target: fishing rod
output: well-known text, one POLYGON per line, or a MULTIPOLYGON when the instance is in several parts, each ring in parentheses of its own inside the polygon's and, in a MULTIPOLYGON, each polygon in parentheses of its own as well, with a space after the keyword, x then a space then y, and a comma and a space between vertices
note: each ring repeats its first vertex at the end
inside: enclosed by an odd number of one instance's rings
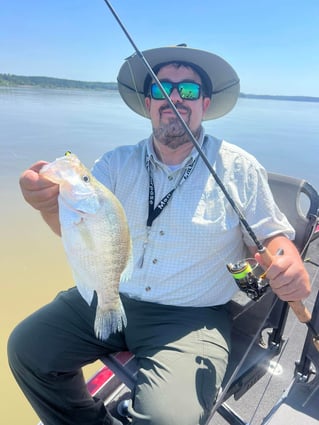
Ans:
MULTIPOLYGON (((110 11, 116 20, 134 49, 137 55, 145 66, 149 73, 160 89, 163 95, 168 102, 183 127, 189 136, 191 141, 221 190, 237 215, 241 223, 255 244, 262 258, 263 262, 266 267, 270 266, 273 260, 273 256, 265 246, 260 242, 247 221, 228 192, 225 186, 216 173, 195 137, 175 106, 169 95, 166 92, 157 76, 143 54, 137 46, 112 6, 108 0, 104 0, 110 11)), ((300 322, 305 323, 312 334, 314 343, 319 352, 319 335, 314 328, 311 322, 311 314, 301 301, 290 301, 288 303, 298 318, 300 322)), ((235 277, 236 284, 238 282, 235 277)), ((245 270, 242 271, 245 275, 245 270)), ((249 275, 247 271, 246 275, 249 275)))
POLYGON ((243 215, 227 191, 224 185, 216 173, 195 137, 186 123, 183 119, 170 97, 164 89, 161 83, 143 54, 138 48, 135 43, 108 0, 104 0, 107 5, 133 47, 135 51, 160 89, 163 95, 178 118, 183 127, 189 136, 193 144, 210 172, 213 176, 217 183, 239 218, 248 233, 256 245, 259 252, 264 252, 265 248, 257 238, 243 215))

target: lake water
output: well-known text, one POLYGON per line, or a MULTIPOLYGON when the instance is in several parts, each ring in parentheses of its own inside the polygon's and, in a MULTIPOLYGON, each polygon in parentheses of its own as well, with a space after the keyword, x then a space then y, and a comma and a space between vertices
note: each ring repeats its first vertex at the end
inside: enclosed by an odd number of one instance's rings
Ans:
MULTIPOLYGON (((151 130, 149 121, 131 112, 120 98, 117 92, 73 91, 25 88, 0 88, 0 183, 2 199, 1 204, 1 285, 0 312, 1 316, 0 341, 0 368, 1 378, 0 397, 2 401, 1 417, 2 423, 33 425, 37 424, 37 418, 12 378, 7 366, 6 353, 6 342, 9 334, 14 325, 45 303, 50 301, 57 291, 71 286, 71 276, 59 238, 52 234, 42 222, 38 213, 30 208, 23 200, 19 190, 18 181, 20 173, 38 159, 52 160, 70 150, 78 155, 87 166, 91 166, 94 160, 107 150, 122 144, 134 144, 149 135, 151 130)), ((318 169, 319 151, 319 103, 295 102, 264 100, 239 99, 237 106, 230 114, 216 121, 205 122, 204 126, 209 133, 239 145, 253 154, 268 170, 303 178, 319 189, 319 173, 318 169)), ((92 367, 86 369, 86 374, 91 375, 92 367)))

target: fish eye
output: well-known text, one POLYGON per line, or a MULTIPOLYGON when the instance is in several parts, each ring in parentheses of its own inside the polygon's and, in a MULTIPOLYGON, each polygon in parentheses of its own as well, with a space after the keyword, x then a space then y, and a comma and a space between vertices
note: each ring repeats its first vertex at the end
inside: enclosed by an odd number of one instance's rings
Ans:
POLYGON ((86 183, 90 182, 90 177, 86 175, 83 175, 82 178, 82 180, 86 183))

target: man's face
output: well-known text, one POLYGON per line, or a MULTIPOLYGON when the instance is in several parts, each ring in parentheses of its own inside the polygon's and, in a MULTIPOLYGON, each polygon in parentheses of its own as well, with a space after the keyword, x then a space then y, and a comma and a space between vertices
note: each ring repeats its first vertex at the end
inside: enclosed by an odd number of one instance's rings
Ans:
MULTIPOLYGON (((145 105, 149 112, 152 123, 154 136, 161 142, 172 147, 180 145, 189 141, 189 137, 166 99, 160 100, 156 100, 146 96, 145 105)), ((182 99, 176 88, 174 88, 170 96, 171 99, 183 119, 195 136, 198 136, 203 116, 210 103, 210 98, 200 96, 199 100, 192 100, 182 99)), ((169 64, 160 69, 157 76, 160 81, 168 81, 177 83, 184 81, 192 81, 201 84, 201 80, 198 74, 189 67, 183 66, 178 67, 174 64, 169 64)))

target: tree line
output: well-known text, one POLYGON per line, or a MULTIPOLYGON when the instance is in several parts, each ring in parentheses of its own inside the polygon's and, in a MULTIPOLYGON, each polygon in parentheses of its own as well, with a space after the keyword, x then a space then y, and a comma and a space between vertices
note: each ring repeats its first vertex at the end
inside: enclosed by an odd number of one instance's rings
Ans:
POLYGON ((45 88, 87 89, 96 90, 117 90, 117 83, 113 82, 89 82, 56 78, 49 77, 35 76, 24 76, 9 74, 0 74, 0 86, 14 87, 29 86, 35 86, 45 88))
MULTIPOLYGON (((91 82, 72 80, 40 76, 22 76, 11 74, 0 73, 0 86, 13 87, 32 87, 53 88, 78 89, 101 90, 117 90, 117 82, 91 82)), ((239 97, 253 99, 276 100, 296 101, 315 102, 319 102, 319 97, 301 96, 291 96, 269 95, 265 95, 247 94, 241 93, 239 97)))

